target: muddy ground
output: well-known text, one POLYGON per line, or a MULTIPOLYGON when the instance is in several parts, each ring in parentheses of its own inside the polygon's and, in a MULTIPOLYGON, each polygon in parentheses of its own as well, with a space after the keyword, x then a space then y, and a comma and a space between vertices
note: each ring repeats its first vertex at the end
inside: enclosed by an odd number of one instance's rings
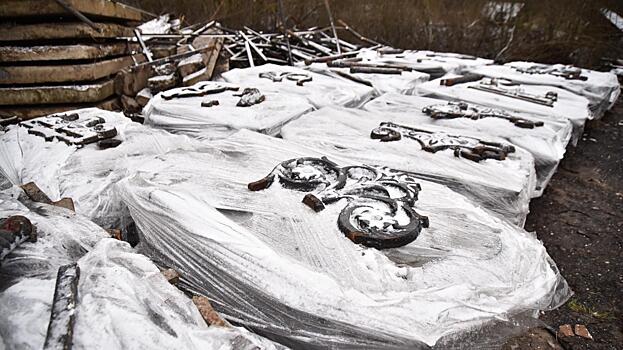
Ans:
POLYGON ((565 156, 543 197, 531 201, 530 212, 526 225, 527 230, 537 232, 538 238, 542 240, 575 294, 564 306, 544 314, 541 319, 555 331, 564 324, 585 324, 594 340, 589 340, 579 337, 562 337, 546 339, 542 332, 530 332, 506 344, 506 349, 551 349, 560 346, 564 349, 623 349, 623 147, 623 101, 619 102, 602 120, 589 122, 577 147, 570 146, 565 156))

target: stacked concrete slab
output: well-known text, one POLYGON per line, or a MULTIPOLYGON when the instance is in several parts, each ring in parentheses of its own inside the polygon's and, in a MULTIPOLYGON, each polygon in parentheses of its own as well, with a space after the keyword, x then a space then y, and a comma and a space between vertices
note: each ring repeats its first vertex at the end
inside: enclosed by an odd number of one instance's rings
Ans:
POLYGON ((142 55, 132 55, 137 47, 120 38, 132 37, 135 25, 147 19, 146 15, 140 10, 118 3, 106 0, 67 0, 60 2, 52 0, 5 0, 0 3, 0 76, 0 117, 16 116, 25 119, 76 108, 88 104, 110 109, 117 106, 114 90, 113 77, 119 70, 144 60, 142 55), (82 20, 73 14, 73 9, 87 18, 82 20))

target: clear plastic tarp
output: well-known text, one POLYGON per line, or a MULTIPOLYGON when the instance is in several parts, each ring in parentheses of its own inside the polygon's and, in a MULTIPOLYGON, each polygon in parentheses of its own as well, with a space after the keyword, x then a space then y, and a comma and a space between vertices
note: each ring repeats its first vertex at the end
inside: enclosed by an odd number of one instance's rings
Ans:
POLYGON ((153 98, 144 109, 145 124, 172 132, 184 134, 201 139, 213 139, 226 137, 240 129, 244 128, 272 135, 278 134, 282 125, 313 109, 312 105, 302 96, 269 90, 259 89, 259 95, 251 106, 241 103, 245 89, 253 88, 248 85, 239 85, 222 82, 207 81, 198 83, 190 87, 177 88, 160 93, 153 98))
POLYGON ((551 65, 529 62, 518 61, 507 63, 503 65, 490 65, 471 68, 469 72, 495 78, 506 79, 516 83, 553 86, 568 90, 589 99, 593 111, 596 117, 602 116, 604 112, 612 107, 620 95, 620 86, 617 76, 610 72, 603 72, 559 64, 551 65))
POLYGON ((243 329, 208 327, 191 300, 167 281, 156 266, 145 256, 135 253, 127 243, 109 238, 106 232, 89 220, 66 209, 24 200, 24 205, 16 199, 20 191, 11 190, 0 194, 0 218, 19 214, 26 217, 37 227, 38 241, 24 243, 7 256, 0 265, 0 325, 0 345, 7 349, 41 349, 46 338, 59 266, 77 262, 79 267, 78 296, 74 312, 75 318, 72 337, 73 349, 238 349, 275 349, 274 344, 243 329))
MULTIPOLYGON (((589 108, 589 100, 584 97, 563 89, 552 86, 520 84, 498 79, 484 78, 476 81, 455 84, 451 86, 441 85, 442 79, 434 80, 422 84, 417 87, 419 95, 433 97, 448 100, 459 100, 508 110, 528 113, 548 117, 553 116, 556 120, 563 117, 571 121, 573 128, 572 143, 576 144, 582 134, 586 121, 593 118, 593 114, 589 108)), ((452 79, 457 76, 449 75, 443 79, 452 79)))
POLYGON ((350 107, 357 107, 379 94, 374 88, 340 77, 329 76, 301 68, 271 64, 267 64, 249 68, 233 69, 223 74, 222 78, 226 81, 235 84, 244 84, 258 89, 263 92, 273 92, 280 95, 282 99, 286 99, 292 94, 304 97, 316 108, 331 105, 350 107))
MULTIPOLYGON (((78 212, 92 219, 98 224, 107 228, 121 228, 123 209, 112 197, 112 184, 130 173, 132 167, 136 166, 142 156, 160 154, 173 149, 192 149, 197 141, 182 135, 173 135, 165 131, 152 128, 133 122, 122 114, 94 108, 87 108, 60 115, 77 114, 79 118, 73 122, 61 123, 63 125, 100 118, 105 122, 101 125, 115 128, 117 134, 114 138, 122 142, 114 148, 102 149, 95 143, 88 144, 82 147, 78 145, 69 145, 53 137, 56 126, 49 128, 42 125, 33 133, 32 129, 17 125, 9 127, 0 139, 0 170, 12 184, 17 185, 34 182, 54 201, 64 197, 72 198, 78 212)), ((35 123, 43 122, 58 123, 58 118, 52 117, 36 118, 35 123)))
POLYGON ((504 149, 511 144, 504 140, 470 131, 444 128, 443 126, 421 125, 410 114, 374 113, 356 109, 343 109, 327 107, 307 114, 282 128, 282 137, 291 142, 315 148, 324 152, 367 164, 382 165, 413 172, 416 176, 443 184, 460 193, 466 195, 477 203, 497 213, 502 217, 522 227, 529 208, 529 201, 536 186, 536 177, 533 156, 519 146, 510 151, 504 149), (500 159, 486 158, 474 160, 461 151, 476 152, 488 144, 499 151, 500 159), (395 134, 395 139, 381 139, 382 133, 395 134))
POLYGON ((410 174, 385 168, 361 167, 340 158, 320 159, 324 154, 279 139, 243 130, 226 139, 212 142, 196 152, 173 151, 142 164, 140 171, 118 183, 116 189, 142 233, 142 244, 180 271, 186 287, 209 296, 217 310, 233 321, 293 347, 374 348, 419 348, 434 344, 441 338, 477 327, 495 319, 501 320, 526 312, 536 317, 536 310, 557 306, 570 295, 566 284, 542 245, 534 235, 491 215, 464 197, 439 184, 412 178, 410 174), (346 225, 362 224, 361 230, 394 234, 406 228, 416 211, 420 229, 416 239, 400 247, 380 250, 353 243, 356 235, 347 235, 341 226, 342 216, 352 204, 365 199, 378 203, 367 205, 368 211, 352 211, 346 225), (327 206, 318 212, 309 207, 319 203, 306 201, 314 195, 320 196, 327 206), (377 194, 368 196, 364 192, 346 191, 372 181, 375 185, 367 188, 377 194), (393 184, 417 197, 379 190, 393 184), (347 172, 344 188, 334 185, 347 172), (389 203, 390 212, 382 212, 380 203, 389 203), (337 199, 331 196, 341 191, 351 193, 337 199), (403 209, 412 215, 403 217, 403 209), (380 179, 371 174, 382 174, 380 179))
POLYGON ((570 140, 572 131, 571 123, 567 119, 553 117, 540 117, 534 114, 512 112, 464 102, 448 101, 424 97, 389 93, 381 96, 365 104, 362 108, 378 115, 398 114, 414 125, 423 126, 429 125, 461 130, 453 132, 458 133, 465 131, 475 131, 484 134, 503 138, 509 142, 525 149, 533 155, 535 161, 537 180, 534 196, 540 196, 564 155, 566 147, 570 140))

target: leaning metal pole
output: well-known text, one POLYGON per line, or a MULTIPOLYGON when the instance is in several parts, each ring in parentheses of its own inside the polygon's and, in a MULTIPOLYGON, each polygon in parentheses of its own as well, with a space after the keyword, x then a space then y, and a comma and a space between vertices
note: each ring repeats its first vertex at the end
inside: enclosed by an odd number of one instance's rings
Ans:
POLYGON ((333 34, 334 38, 335 38, 338 54, 342 54, 340 43, 337 33, 334 21, 330 7, 329 0, 324 0, 324 2, 328 15, 333 34))
POLYGON ((293 61, 291 48, 289 39, 285 26, 286 26, 283 9, 283 5, 282 0, 278 0, 278 10, 283 34, 285 37, 287 47, 288 51, 288 59, 289 65, 293 66, 293 61))

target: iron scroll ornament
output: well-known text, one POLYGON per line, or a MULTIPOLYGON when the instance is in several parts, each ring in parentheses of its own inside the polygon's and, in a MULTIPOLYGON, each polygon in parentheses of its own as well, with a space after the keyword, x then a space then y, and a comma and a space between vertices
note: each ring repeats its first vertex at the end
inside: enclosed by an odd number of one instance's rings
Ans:
POLYGON ((465 118, 475 120, 487 118, 494 118, 505 119, 512 123, 517 127, 522 128, 532 129, 536 127, 541 127, 545 124, 541 121, 534 121, 515 116, 503 110, 468 104, 464 102, 449 102, 446 104, 440 104, 430 105, 423 108, 422 112, 434 119, 448 119, 465 118))
POLYGON ((388 142, 401 140, 404 137, 418 142, 423 150, 432 153, 445 150, 454 150, 454 157, 462 157, 477 162, 487 159, 492 159, 501 161, 506 159, 509 153, 515 152, 514 146, 495 142, 491 142, 472 137, 453 135, 440 132, 433 132, 402 125, 390 122, 382 122, 379 126, 371 131, 371 139, 378 139, 383 142, 388 142))
POLYGON ((341 167, 324 157, 320 158, 305 157, 287 160, 276 166, 270 174, 258 181, 247 184, 250 191, 259 191, 269 188, 276 180, 284 188, 308 193, 304 196, 302 202, 317 212, 321 211, 328 205, 345 199, 349 202, 338 215, 338 227, 342 233, 354 243, 377 249, 384 249, 400 247, 410 243, 418 237, 422 229, 429 226, 428 218, 417 213, 413 208, 421 189, 419 184, 407 173, 387 168, 367 166, 353 166, 341 167))
POLYGON ((560 66, 556 66, 540 65, 536 64, 528 67, 515 66, 511 66, 514 70, 520 73, 527 74, 538 74, 542 75, 547 74, 558 77, 561 77, 567 80, 579 80, 584 81, 588 80, 588 77, 582 75, 583 72, 581 68, 578 68, 570 65, 560 66))

